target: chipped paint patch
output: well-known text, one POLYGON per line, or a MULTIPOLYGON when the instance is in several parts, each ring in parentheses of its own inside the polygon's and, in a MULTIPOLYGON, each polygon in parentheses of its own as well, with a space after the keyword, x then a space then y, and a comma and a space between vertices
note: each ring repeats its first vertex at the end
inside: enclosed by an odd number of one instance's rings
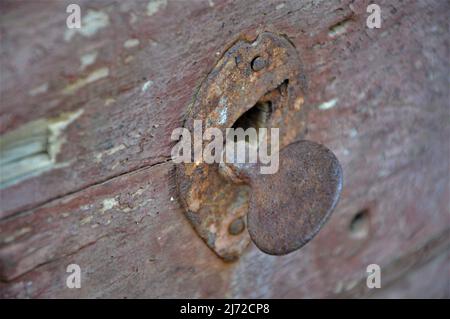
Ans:
POLYGON ((142 87, 141 91, 144 92, 145 92, 149 89, 152 84, 153 86, 153 81, 149 80, 150 81, 145 82, 142 87))
POLYGON ((67 95, 69 95, 74 93, 81 88, 91 83, 101 79, 109 76, 109 69, 105 67, 96 70, 89 74, 87 77, 79 79, 73 83, 67 86, 62 90, 62 94, 67 95))
POLYGON ((150 16, 154 15, 156 13, 160 10, 165 8, 167 5, 167 0, 151 0, 147 5, 147 15, 150 16))
POLYGON ((82 55, 80 58, 80 69, 81 71, 85 69, 89 66, 93 64, 96 60, 98 53, 99 52, 93 52, 82 55))
POLYGON ((14 241, 21 236, 31 231, 33 229, 30 227, 25 227, 16 231, 12 234, 6 237, 2 240, 0 241, 4 244, 7 244, 12 242, 14 241))
POLYGON ((48 87, 49 87, 48 83, 44 83, 44 84, 38 86, 32 89, 28 92, 30 96, 35 96, 44 93, 48 91, 48 87))
POLYGON ((141 42, 137 39, 129 39, 124 42, 123 46, 128 49, 131 48, 138 46, 140 43, 141 42))
POLYGON ((0 174, 0 189, 17 183, 23 180, 39 175, 44 172, 51 169, 55 169, 68 166, 71 162, 60 163, 56 163, 58 155, 63 145, 66 141, 66 137, 62 132, 83 113, 83 109, 73 112, 63 113, 58 117, 47 119, 40 119, 26 124, 13 131, 3 135, 0 139, 0 148, 2 151, 0 155, 0 164, 2 168, 2 174, 0 174))
POLYGON ((330 27, 328 35, 331 37, 336 37, 346 33, 348 28, 351 23, 352 19, 348 18, 344 20, 339 22, 331 27, 330 27))
POLYGON ((278 10, 279 10, 285 7, 285 4, 283 3, 279 4, 278 4, 275 9, 278 10))
POLYGON ((302 106, 304 103, 304 98, 301 96, 296 99, 294 104, 294 108, 296 111, 300 111, 302 106))
POLYGON ((62 134, 65 129, 78 118, 82 115, 84 111, 83 109, 78 109, 80 110, 74 112, 68 113, 63 113, 60 117, 50 120, 48 124, 48 130, 49 134, 48 139, 47 151, 52 161, 56 163, 56 155, 61 151, 62 144, 66 142, 66 138, 62 134))
POLYGON ((144 193, 144 189, 143 188, 139 188, 137 191, 132 194, 132 196, 133 198, 141 195, 144 193))
POLYGON ((318 108, 321 110, 327 110, 333 108, 336 104, 337 103, 338 99, 332 99, 332 100, 325 102, 319 105, 318 108))
POLYGON ((117 146, 100 153, 96 154, 96 157, 95 162, 100 163, 104 155, 110 156, 117 152, 126 148, 124 144, 121 144, 117 146))
POLYGON ((85 211, 89 210, 89 208, 90 210, 92 206, 91 204, 88 204, 80 206, 80 210, 85 211))
POLYGON ((93 217, 94 216, 88 216, 84 218, 80 221, 80 225, 84 225, 90 223, 92 221, 93 217))
POLYGON ((108 155, 112 155, 117 152, 126 148, 124 144, 121 144, 117 146, 107 150, 106 152, 105 150, 105 154, 108 155))
POLYGON ((105 13, 101 11, 88 10, 86 14, 83 17, 81 23, 81 28, 77 29, 76 28, 72 29, 66 28, 64 36, 65 41, 70 41, 77 33, 85 37, 91 37, 96 34, 99 30, 108 26, 109 24, 109 16, 105 13))
POLYGON ((120 165, 121 165, 121 161, 118 161, 109 169, 114 170, 120 165))
POLYGON ((102 207, 101 212, 103 213, 111 209, 112 209, 119 204, 116 198, 106 198, 108 199, 104 199, 102 203, 102 207))

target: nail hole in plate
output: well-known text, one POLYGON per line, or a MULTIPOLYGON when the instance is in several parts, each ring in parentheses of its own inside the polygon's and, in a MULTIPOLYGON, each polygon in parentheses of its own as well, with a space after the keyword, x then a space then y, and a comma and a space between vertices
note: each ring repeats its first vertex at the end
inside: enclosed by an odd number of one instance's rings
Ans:
POLYGON ((243 232, 243 231, 245 228, 245 223, 242 217, 240 217, 231 222, 228 229, 229 234, 234 235, 238 235, 243 232))
POLYGON ((251 62, 251 67, 253 71, 257 72, 265 68, 267 64, 267 61, 263 58, 259 56, 256 56, 251 62))

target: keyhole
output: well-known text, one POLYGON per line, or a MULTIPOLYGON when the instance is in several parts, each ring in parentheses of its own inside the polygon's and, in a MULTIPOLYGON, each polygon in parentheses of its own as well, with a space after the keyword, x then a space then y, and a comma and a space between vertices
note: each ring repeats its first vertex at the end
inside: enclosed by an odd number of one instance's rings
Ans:
MULTIPOLYGON (((259 128, 267 128, 267 124, 271 114, 272 110, 272 103, 269 101, 259 101, 251 108, 239 117, 233 125, 232 128, 236 129, 237 128, 241 128, 246 131, 249 128, 255 128, 258 135, 259 128)), ((245 140, 248 142, 248 135, 245 140)), ((236 143, 236 137, 235 140, 236 143)))
MULTIPOLYGON (((272 102, 272 100, 277 100, 280 96, 284 96, 286 94, 289 81, 285 80, 284 82, 275 89, 266 93, 253 107, 249 109, 240 116, 231 127, 235 129, 241 127, 244 131, 250 128, 254 128, 258 134, 260 128, 269 128, 269 124, 270 118, 276 106, 272 102)), ((246 141, 248 142, 248 137, 246 137, 246 141)), ((235 140, 236 143, 236 137, 235 140)))

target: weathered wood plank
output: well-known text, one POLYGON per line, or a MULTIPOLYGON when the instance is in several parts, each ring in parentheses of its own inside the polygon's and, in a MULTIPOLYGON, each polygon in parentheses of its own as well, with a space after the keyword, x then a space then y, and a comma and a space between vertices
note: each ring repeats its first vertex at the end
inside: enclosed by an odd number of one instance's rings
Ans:
MULTIPOLYGON (((190 1, 188 6, 179 1, 171 1, 149 17, 146 11, 147 1, 116 5, 100 1, 81 2, 83 11, 104 15, 108 22, 92 25, 97 32, 89 37, 77 34, 68 39, 65 24, 65 3, 49 1, 14 6, 5 12, 1 26, 3 37, 1 66, 2 70, 0 132, 9 132, 32 120, 55 117, 64 112, 84 112, 62 134, 63 143, 57 157, 54 169, 43 171, 38 175, 1 190, 2 205, 0 214, 4 217, 124 173, 165 160, 170 154, 170 132, 179 126, 198 85, 224 50, 239 37, 251 37, 265 28, 286 33, 298 48, 304 63, 310 87, 305 105, 312 107, 337 98, 341 118, 357 110, 369 123, 378 115, 367 101, 370 96, 378 109, 405 103, 405 97, 413 91, 412 103, 418 106, 444 95, 445 76, 439 66, 446 63, 445 41, 440 34, 445 33, 446 4, 440 2, 392 5, 386 2, 382 30, 368 30, 365 26, 365 2, 353 4, 322 1, 317 3, 294 1, 283 3, 241 1, 234 3, 216 1, 212 8, 206 1, 190 1), (344 30, 337 36, 329 30, 342 21, 346 21, 344 30), (396 82, 390 87, 380 87, 385 80, 396 82), (39 30, 26 28, 31 24, 39 25, 39 30), (139 40, 139 45, 130 47, 130 41, 139 40), (404 75, 414 73, 406 82, 404 75), (429 89, 419 90, 423 85, 429 89)), ((335 117, 331 114, 320 118, 325 122, 335 117)), ((344 122, 340 125, 356 126, 357 122, 344 122)))
POLYGON ((237 263, 225 263, 211 252, 186 221, 175 197, 173 181, 173 165, 169 163, 156 166, 119 177, 56 201, 22 216, 14 217, 1 223, 0 267, 3 283, 4 296, 78 296, 101 297, 111 296, 182 297, 192 296, 279 297, 324 296, 345 293, 365 276, 365 267, 372 262, 385 266, 402 254, 413 250, 434 236, 442 234, 444 251, 449 249, 450 240, 447 215, 442 213, 447 204, 441 193, 446 183, 444 171, 433 169, 439 161, 434 154, 426 154, 414 164, 385 180, 375 182, 365 189, 371 198, 354 199, 344 196, 331 220, 315 240, 300 251, 284 257, 267 256, 252 246, 237 263), (65 267, 72 262, 80 265, 85 272, 85 288, 75 292, 65 287, 65 267), (359 234, 349 228, 353 216, 371 200, 367 234, 359 234), (423 207, 416 205, 417 201, 423 203, 423 207))

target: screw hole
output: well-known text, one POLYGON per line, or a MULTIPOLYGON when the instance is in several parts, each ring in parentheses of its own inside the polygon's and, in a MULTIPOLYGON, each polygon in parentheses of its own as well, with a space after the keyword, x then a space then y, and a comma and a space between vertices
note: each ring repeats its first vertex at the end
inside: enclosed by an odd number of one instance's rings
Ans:
POLYGON ((257 72, 261 70, 266 67, 267 63, 267 61, 263 58, 259 56, 256 56, 251 62, 251 67, 253 71, 257 72))
POLYGON ((367 209, 363 209, 365 210, 360 211, 354 215, 349 225, 349 232, 351 237, 357 239, 363 239, 368 237, 370 229, 370 221, 369 210, 367 209))
POLYGON ((245 223, 243 219, 244 218, 238 218, 236 219, 230 223, 228 230, 229 234, 234 235, 238 235, 241 233, 242 233, 245 228, 245 223))

